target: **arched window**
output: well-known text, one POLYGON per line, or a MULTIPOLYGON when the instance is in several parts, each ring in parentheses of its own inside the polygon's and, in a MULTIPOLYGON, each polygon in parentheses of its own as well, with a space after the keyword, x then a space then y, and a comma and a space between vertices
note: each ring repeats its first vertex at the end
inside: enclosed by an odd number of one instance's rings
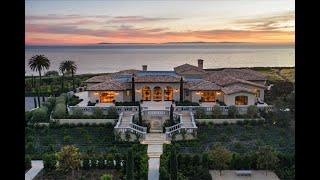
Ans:
POLYGON ((247 105, 248 103, 248 97, 246 96, 236 96, 235 99, 235 105, 247 105))
POLYGON ((161 87, 156 86, 155 88, 154 86, 153 93, 153 100, 156 101, 162 101, 162 91, 161 87))
POLYGON ((164 90, 164 100, 167 101, 172 101, 173 99, 173 88, 169 86, 167 86, 164 90))
POLYGON ((103 103, 112 103, 116 95, 116 92, 112 91, 107 91, 109 92, 105 92, 101 93, 100 98, 100 102, 103 103))
POLYGON ((146 86, 142 88, 142 100, 145 101, 150 101, 151 99, 151 91, 150 87, 146 86))

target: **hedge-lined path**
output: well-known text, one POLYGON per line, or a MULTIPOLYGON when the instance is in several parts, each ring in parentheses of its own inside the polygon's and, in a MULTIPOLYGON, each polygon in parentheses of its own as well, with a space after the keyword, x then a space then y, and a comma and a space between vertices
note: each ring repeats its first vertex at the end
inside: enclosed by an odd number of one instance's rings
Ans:
POLYGON ((160 158, 160 157, 163 152, 163 144, 168 143, 170 143, 170 141, 167 141, 165 137, 165 134, 161 133, 148 133, 146 136, 145 140, 140 143, 144 144, 148 144, 147 152, 148 158, 149 156, 148 165, 148 180, 158 180, 159 178, 160 158))
POLYGON ((31 180, 42 170, 44 166, 43 165, 43 161, 41 160, 33 160, 35 161, 31 161, 31 168, 25 175, 25 180, 31 180))
POLYGON ((82 101, 77 105, 81 107, 87 106, 88 100, 89 102, 88 91, 82 91, 84 92, 79 92, 74 94, 80 98, 78 99, 83 99, 83 101, 82 101))

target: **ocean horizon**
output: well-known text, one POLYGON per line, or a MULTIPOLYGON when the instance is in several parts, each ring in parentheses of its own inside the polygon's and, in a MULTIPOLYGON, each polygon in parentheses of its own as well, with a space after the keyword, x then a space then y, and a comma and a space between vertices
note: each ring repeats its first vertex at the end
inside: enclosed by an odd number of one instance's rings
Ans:
POLYGON ((231 43, 196 43, 174 43, 152 44, 128 44, 124 43, 114 44, 79 45, 50 46, 28 45, 25 46, 25 67, 26 75, 37 74, 37 72, 32 72, 28 66, 28 61, 33 55, 42 54, 49 58, 51 62, 50 70, 58 70, 59 64, 65 60, 73 60, 78 66, 77 74, 88 74, 114 72, 126 69, 136 69, 140 70, 142 65, 148 65, 148 70, 173 70, 173 67, 187 63, 197 65, 197 59, 204 59, 204 69, 219 68, 259 67, 295 67, 295 52, 294 45, 272 44, 231 43))

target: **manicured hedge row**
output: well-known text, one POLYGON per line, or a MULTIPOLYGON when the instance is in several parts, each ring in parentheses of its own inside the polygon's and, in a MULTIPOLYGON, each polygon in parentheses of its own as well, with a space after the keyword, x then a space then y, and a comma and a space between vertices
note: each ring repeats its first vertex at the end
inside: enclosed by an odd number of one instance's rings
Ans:
POLYGON ((178 101, 174 104, 176 104, 176 106, 200 106, 199 103, 189 101, 185 100, 187 101, 184 101, 180 102, 182 101, 178 101))

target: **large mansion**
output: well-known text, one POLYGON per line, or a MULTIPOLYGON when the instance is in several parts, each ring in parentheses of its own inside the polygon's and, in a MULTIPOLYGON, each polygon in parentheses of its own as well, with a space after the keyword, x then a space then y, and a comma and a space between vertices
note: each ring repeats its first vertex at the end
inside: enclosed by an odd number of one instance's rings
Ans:
POLYGON ((197 66, 185 64, 175 67, 173 71, 147 71, 147 65, 143 65, 141 70, 126 70, 106 75, 95 76, 85 81, 87 88, 89 101, 93 103, 106 103, 131 101, 132 86, 134 85, 135 95, 136 101, 153 101, 157 102, 162 101, 180 101, 180 91, 183 90, 183 100, 200 103, 220 103, 227 105, 253 105, 257 103, 263 103, 265 86, 266 81, 266 77, 255 71, 248 69, 216 69, 218 70, 203 69, 203 60, 199 59, 197 66))

